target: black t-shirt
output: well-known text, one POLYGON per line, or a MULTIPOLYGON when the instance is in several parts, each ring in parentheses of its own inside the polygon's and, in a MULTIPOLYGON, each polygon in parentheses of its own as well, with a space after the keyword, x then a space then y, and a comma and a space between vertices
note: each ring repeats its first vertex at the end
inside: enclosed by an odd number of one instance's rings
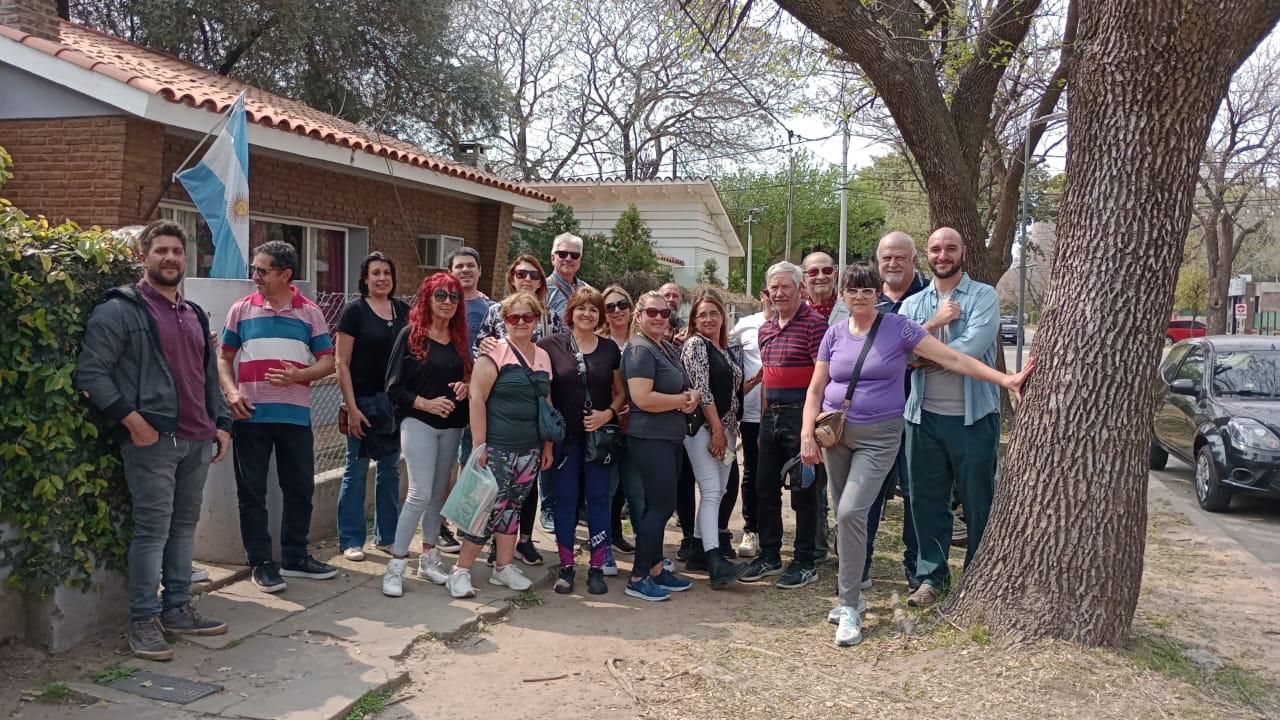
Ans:
MULTIPOLYGON (((552 364, 551 396, 553 404, 565 417, 568 434, 575 436, 584 435, 583 419, 586 389, 578 372, 576 359, 571 344, 573 338, 571 332, 554 334, 539 341, 537 345, 547 352, 552 364)), ((599 337, 595 351, 583 354, 587 370, 587 385, 590 389, 593 410, 603 410, 611 405, 614 372, 621 367, 621 350, 613 340, 599 337)))
POLYGON ((386 377, 386 389, 396 409, 397 420, 411 417, 438 429, 466 427, 469 419, 469 404, 465 401, 458 403, 456 396, 449 385, 463 380, 464 372, 462 359, 452 344, 443 344, 429 338, 426 361, 418 361, 407 351, 410 328, 405 327, 395 341, 386 377), (413 405, 415 398, 420 396, 428 399, 444 396, 458 404, 447 418, 414 409, 413 405))
POLYGON ((363 297, 346 304, 337 322, 336 331, 350 335, 354 338, 350 367, 355 397, 368 397, 383 391, 388 363, 394 341, 406 324, 409 308, 407 304, 397 299, 391 299, 393 317, 390 321, 377 315, 363 297))

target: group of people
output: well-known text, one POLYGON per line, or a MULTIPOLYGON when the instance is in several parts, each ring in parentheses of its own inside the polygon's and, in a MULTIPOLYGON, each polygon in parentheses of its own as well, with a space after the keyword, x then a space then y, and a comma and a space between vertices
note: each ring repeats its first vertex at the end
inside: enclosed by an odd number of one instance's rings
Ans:
POLYGON ((272 241, 255 248, 249 272, 259 291, 233 304, 218 342, 210 335, 206 313, 177 291, 185 271, 186 232, 173 222, 155 221, 138 238, 145 274, 137 284, 114 289, 91 314, 79 359, 76 383, 115 427, 134 504, 134 535, 130 551, 130 646, 140 658, 171 658, 164 632, 219 635, 227 625, 199 614, 191 603, 192 546, 208 464, 233 456, 242 537, 254 585, 268 594, 286 590, 286 577, 330 579, 338 570, 308 552, 314 482, 309 385, 336 371, 348 452, 338 505, 338 538, 346 560, 365 560, 367 472, 375 463, 373 543, 389 555, 381 585, 385 596, 403 596, 413 537, 422 532, 415 573, 461 599, 475 595, 471 570, 488 546, 489 583, 523 591, 533 584, 517 567, 544 563, 531 538, 540 503, 543 527, 555 534, 560 567, 555 592, 576 591, 577 525, 586 522, 587 593, 608 593, 606 577, 619 574, 614 553, 635 553, 625 595, 657 602, 692 587, 663 549, 666 526, 674 513, 684 536, 675 557, 687 571, 705 571, 712 589, 769 580, 781 588, 800 588, 818 579, 818 564, 838 556, 837 603, 829 614, 839 646, 859 643, 872 546, 886 492, 896 477, 906 507, 904 564, 913 606, 933 603, 949 583, 947 559, 957 498, 969 531, 966 565, 980 545, 993 490, 999 426, 999 385, 1018 392, 1035 362, 1015 376, 994 369, 999 319, 996 292, 963 273, 964 247, 958 232, 942 227, 927 240, 931 284, 918 273, 915 241, 897 231, 879 241, 876 265, 856 263, 839 279, 832 258, 821 251, 767 268, 761 311, 734 322, 713 290, 694 297, 684 326, 678 316, 684 294, 674 282, 634 299, 617 284, 598 291, 578 277, 584 243, 572 233, 554 238, 549 275, 535 256, 519 255, 506 270, 506 297, 496 303, 480 292, 481 257, 465 246, 448 257, 448 270, 424 278, 411 305, 397 299, 395 262, 375 251, 360 265, 359 298, 345 306, 331 337, 321 310, 294 287, 300 263, 292 245, 272 241), (499 489, 482 528, 452 532, 440 516, 460 464, 487 466, 499 489), (274 453, 283 499, 279 566, 273 558, 266 501, 269 460, 274 453), (782 564, 784 488, 796 517, 792 561, 782 564), (729 524, 739 496, 745 532, 735 550, 729 524), (828 548, 828 508, 834 508, 836 548, 828 548), (399 503, 401 456, 407 471, 408 495, 399 503), (624 509, 632 522, 634 544, 622 533, 624 509))

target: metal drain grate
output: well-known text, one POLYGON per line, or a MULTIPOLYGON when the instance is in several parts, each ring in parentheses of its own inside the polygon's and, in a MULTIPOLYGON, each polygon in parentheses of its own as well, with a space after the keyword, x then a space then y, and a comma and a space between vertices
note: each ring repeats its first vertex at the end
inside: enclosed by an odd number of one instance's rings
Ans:
POLYGON ((139 671, 129 677, 123 678, 107 684, 110 688, 156 700, 185 705, 222 690, 222 686, 144 671, 139 671))

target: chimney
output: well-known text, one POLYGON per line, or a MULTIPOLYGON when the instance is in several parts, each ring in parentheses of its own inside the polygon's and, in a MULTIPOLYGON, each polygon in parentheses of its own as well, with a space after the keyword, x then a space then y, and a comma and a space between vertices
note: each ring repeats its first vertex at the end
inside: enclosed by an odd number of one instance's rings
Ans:
POLYGON ((0 0, 0 23, 41 38, 54 41, 59 40, 59 13, 60 3, 56 0, 0 0))
POLYGON ((487 149, 484 144, 476 142, 461 142, 456 144, 454 154, 454 159, 460 162, 474 167, 482 172, 487 172, 487 149))

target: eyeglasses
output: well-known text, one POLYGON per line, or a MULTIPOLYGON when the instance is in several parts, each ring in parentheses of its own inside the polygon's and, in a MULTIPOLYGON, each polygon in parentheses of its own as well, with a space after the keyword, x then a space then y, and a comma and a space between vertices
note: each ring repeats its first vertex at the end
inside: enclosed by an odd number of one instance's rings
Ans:
POLYGON ((828 276, 834 274, 835 268, 831 266, 825 266, 823 267, 814 267, 807 270, 806 273, 809 277, 818 277, 819 275, 828 276))
POLYGON ((538 315, 531 312, 527 312, 522 314, 509 314, 504 316, 504 320, 510 325, 531 324, 537 321, 538 315))
POLYGON ((652 318, 661 317, 668 320, 672 311, 668 308, 644 308, 643 311, 647 317, 652 318))
POLYGON ((444 290, 438 290, 433 293, 433 299, 437 302, 442 303, 447 302, 455 305, 459 303, 461 299, 461 297, 458 293, 448 292, 444 290))
POLYGON ((530 269, 518 269, 513 271, 513 277, 518 279, 541 280, 541 274, 539 271, 530 269))
POLYGON ((615 302, 605 304, 605 309, 607 313, 612 313, 616 311, 623 311, 627 310, 631 307, 631 303, 626 300, 620 300, 615 302))
POLYGON ((856 297, 866 297, 873 298, 878 295, 878 290, 874 288, 858 287, 852 287, 850 288, 845 288, 843 292, 851 294, 856 297))
POLYGON ((250 265, 246 267, 249 278, 261 276, 264 277, 274 270, 276 268, 266 268, 250 265))
POLYGON ((722 315, 718 310, 708 310, 710 311, 700 312, 695 316, 695 320, 701 321, 704 320, 721 319, 722 315))
POLYGON ((577 260, 581 258, 582 253, 572 251, 558 250, 553 253, 562 260, 569 259, 577 260))

